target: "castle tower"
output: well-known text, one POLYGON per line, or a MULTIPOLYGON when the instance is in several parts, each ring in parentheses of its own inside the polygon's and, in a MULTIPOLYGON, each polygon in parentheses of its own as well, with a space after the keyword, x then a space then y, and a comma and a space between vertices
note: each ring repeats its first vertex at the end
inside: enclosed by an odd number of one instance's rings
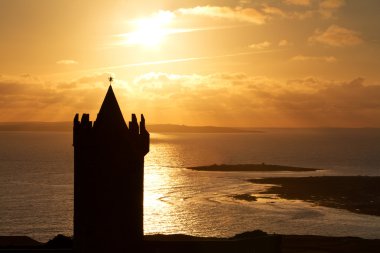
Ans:
POLYGON ((110 85, 94 124, 90 121, 89 114, 83 114, 80 121, 79 114, 75 114, 73 132, 74 160, 74 248, 76 252, 123 252, 139 244, 143 237, 143 192, 144 170, 144 157, 149 151, 149 134, 145 128, 145 120, 142 114, 139 127, 135 114, 132 114, 132 119, 129 123, 129 128, 125 122, 113 91, 110 85))

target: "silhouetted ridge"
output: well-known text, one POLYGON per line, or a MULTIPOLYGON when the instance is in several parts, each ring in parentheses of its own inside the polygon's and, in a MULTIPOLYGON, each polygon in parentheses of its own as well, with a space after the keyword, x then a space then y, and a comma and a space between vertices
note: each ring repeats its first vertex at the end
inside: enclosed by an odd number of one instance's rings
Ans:
POLYGON ((107 92, 95 122, 94 123, 94 127, 97 128, 107 128, 112 129, 117 128, 121 128, 123 129, 128 128, 126 124, 119 106, 111 85, 110 85, 107 92))

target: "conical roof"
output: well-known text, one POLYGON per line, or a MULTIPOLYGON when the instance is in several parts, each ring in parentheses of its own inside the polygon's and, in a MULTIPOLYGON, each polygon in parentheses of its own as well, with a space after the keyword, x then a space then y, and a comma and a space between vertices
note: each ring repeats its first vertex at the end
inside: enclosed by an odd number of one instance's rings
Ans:
POLYGON ((99 112, 97 116, 97 118, 95 122, 95 127, 108 128, 114 129, 115 128, 127 128, 127 126, 125 122, 121 111, 114 93, 111 85, 110 85, 99 112))

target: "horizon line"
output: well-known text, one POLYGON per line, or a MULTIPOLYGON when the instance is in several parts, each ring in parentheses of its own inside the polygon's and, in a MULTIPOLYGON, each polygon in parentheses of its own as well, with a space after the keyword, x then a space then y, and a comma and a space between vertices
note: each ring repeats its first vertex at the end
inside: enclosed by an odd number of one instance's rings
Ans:
MULTIPOLYGON (((232 128, 236 129, 243 128, 253 128, 286 129, 380 129, 380 126, 358 126, 352 127, 348 126, 344 127, 340 126, 302 126, 298 127, 292 126, 231 126, 209 125, 190 125, 179 123, 149 123, 151 124, 147 124, 147 126, 153 126, 164 125, 169 126, 192 127, 204 127, 227 128, 232 128)), ((69 124, 68 123, 72 124, 72 121, 0 121, 0 125, 7 124, 26 124, 35 123, 44 124, 65 123, 69 124)))

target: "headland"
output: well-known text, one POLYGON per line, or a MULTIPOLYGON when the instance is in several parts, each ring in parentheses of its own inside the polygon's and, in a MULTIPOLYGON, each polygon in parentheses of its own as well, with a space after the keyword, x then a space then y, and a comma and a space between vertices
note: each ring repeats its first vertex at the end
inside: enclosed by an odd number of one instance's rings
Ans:
POLYGON ((282 198, 292 200, 300 200, 310 202, 319 205, 327 207, 343 209, 356 213, 380 216, 380 177, 358 176, 320 176, 316 177, 286 177, 270 178, 250 179, 249 182, 256 184, 268 184, 272 186, 260 193, 271 194, 275 194, 282 198))
POLYGON ((261 163, 262 164, 221 164, 219 165, 215 164, 207 166, 186 167, 189 169, 197 171, 215 171, 236 172, 249 171, 256 172, 254 171, 261 172, 268 172, 281 171, 304 172, 308 172, 320 170, 320 169, 309 168, 289 166, 283 165, 277 165, 261 163))

